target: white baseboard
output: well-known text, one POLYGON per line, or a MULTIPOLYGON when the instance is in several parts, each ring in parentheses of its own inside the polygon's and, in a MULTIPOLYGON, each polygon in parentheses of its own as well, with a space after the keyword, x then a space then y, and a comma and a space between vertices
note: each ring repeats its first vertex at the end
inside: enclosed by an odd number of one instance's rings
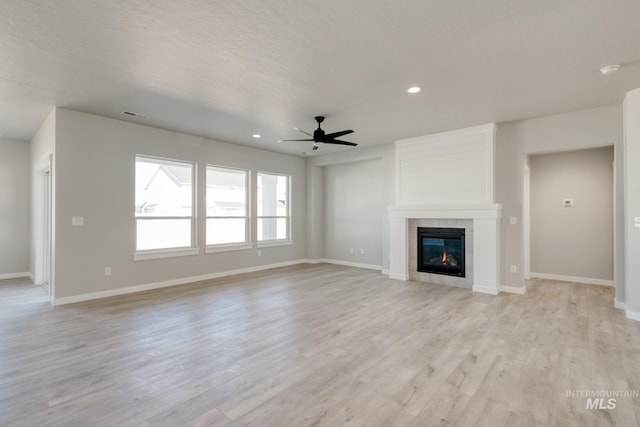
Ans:
POLYGON ((319 261, 321 262, 338 265, 348 266, 358 268, 377 270, 379 271, 382 270, 382 267, 378 265, 375 265, 359 263, 345 261, 328 259, 323 259, 319 261))
POLYGON ((389 275, 389 270, 387 269, 382 269, 381 272, 381 274, 385 275, 389 275))
POLYGON ((51 303, 56 306, 97 299, 139 292, 162 288, 224 277, 247 273, 300 264, 309 262, 309 260, 303 259, 290 261, 226 271, 165 281, 120 288, 65 297, 59 298, 52 298, 51 303))
POLYGON ((409 280, 409 276, 407 274, 403 274, 389 273, 389 278, 392 279, 396 280, 407 281, 409 280))
POLYGON ((20 272, 18 273, 14 273, 0 274, 0 280, 16 279, 21 278, 30 278, 31 274, 28 272, 20 272))
POLYGON ((500 291, 492 287, 481 286, 477 285, 473 285, 472 290, 473 292, 486 293, 484 294, 498 295, 499 292, 500 291))
POLYGON ((551 274, 541 273, 537 273, 531 272, 529 277, 534 278, 552 280, 562 281, 569 282, 574 282, 594 285, 614 287, 615 285, 614 281, 612 280, 599 279, 569 276, 551 274))
POLYGON ((626 303, 619 301, 618 300, 614 298, 614 305, 616 309, 620 309, 624 311, 626 317, 632 320, 639 321, 640 321, 640 312, 638 312, 632 311, 627 308, 626 303))
POLYGON ((526 287, 524 286, 520 287, 508 286, 500 286, 500 292, 512 293, 513 294, 524 295, 526 292, 526 287))

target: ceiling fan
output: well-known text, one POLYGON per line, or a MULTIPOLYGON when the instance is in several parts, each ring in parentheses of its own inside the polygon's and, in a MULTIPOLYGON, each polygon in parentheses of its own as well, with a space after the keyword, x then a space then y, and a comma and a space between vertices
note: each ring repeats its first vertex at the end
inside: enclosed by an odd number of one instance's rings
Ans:
POLYGON ((318 123, 318 127, 312 134, 296 127, 293 128, 311 137, 310 139, 302 139, 280 140, 277 142, 298 141, 313 141, 313 150, 317 150, 319 148, 319 144, 332 144, 352 146, 357 146, 356 143, 335 139, 354 132, 353 130, 346 130, 325 134, 325 131, 321 129, 321 124, 325 118, 324 116, 316 116, 315 119, 318 123))

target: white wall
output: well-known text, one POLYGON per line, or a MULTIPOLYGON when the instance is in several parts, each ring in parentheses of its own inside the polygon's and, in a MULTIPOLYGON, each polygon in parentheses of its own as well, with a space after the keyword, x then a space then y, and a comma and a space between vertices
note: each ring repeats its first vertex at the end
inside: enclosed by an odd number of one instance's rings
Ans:
MULTIPOLYGON (((56 298, 61 298, 134 286, 200 276, 214 273, 303 259, 306 254, 305 205, 305 159, 196 137, 135 124, 62 109, 58 109, 56 116, 56 273, 56 298), (204 181, 206 163, 288 174, 292 176, 293 245, 263 248, 259 257, 257 249, 190 256, 142 261, 133 261, 135 244, 134 193, 134 164, 136 154, 148 155, 197 162, 199 182, 204 181), (72 228, 71 216, 83 216, 85 226, 72 228), (104 277, 105 266, 112 266, 112 276, 104 277)), ((200 202, 197 238, 201 245, 205 241, 204 218, 204 204, 200 202)), ((204 195, 204 187, 200 186, 197 194, 204 195)))
MULTIPOLYGON (((503 205, 501 228, 502 278, 503 285, 518 287, 523 286, 523 242, 522 219, 523 175, 526 155, 574 150, 614 145, 616 150, 620 150, 622 143, 622 116, 621 105, 614 105, 605 107, 514 122, 498 124, 496 143, 496 202, 503 205), (509 268, 510 264, 517 265, 517 273, 510 273, 509 268), (517 225, 510 225, 509 216, 516 216, 517 225)), ((623 168, 616 167, 616 180, 615 203, 621 207, 623 202, 622 192, 623 168)), ((622 262, 617 261, 615 266, 616 274, 616 294, 623 292, 619 273, 622 269, 622 262)), ((615 248, 622 254, 622 242, 618 238, 615 248)), ((623 227, 619 217, 616 217, 617 227, 623 227)))
MULTIPOLYGON (((329 190, 329 194, 325 197, 327 182, 333 182, 341 172, 351 175, 350 179, 363 183, 370 178, 381 183, 376 187, 371 187, 368 191, 377 192, 382 201, 382 212, 372 211, 362 212, 362 221, 380 230, 381 238, 377 247, 374 242, 369 243, 371 250, 365 249, 365 254, 381 254, 379 259, 366 258, 366 264, 381 265, 384 272, 389 269, 389 222, 386 207, 394 204, 395 171, 395 150, 392 144, 351 150, 306 159, 308 183, 307 206, 311 207, 307 225, 307 230, 309 238, 307 251, 310 259, 330 258, 337 261, 365 263, 365 258, 355 259, 349 254, 340 253, 336 248, 344 248, 346 243, 360 241, 361 230, 344 230, 344 235, 328 237, 325 229, 326 217, 334 214, 324 207, 328 204, 334 206, 338 200, 332 200, 339 195, 329 190), (379 166, 372 177, 368 164, 358 166, 359 163, 374 161, 379 166), (327 181, 324 176, 330 168, 339 164, 345 167, 330 171, 332 178, 327 181), (347 172, 350 166, 354 167, 354 173, 347 172)), ((378 233, 375 229, 371 233, 378 233)), ((346 246, 347 250, 352 246, 346 246)))
POLYGON ((613 282, 613 164, 614 151, 612 147, 592 149, 550 154, 534 155, 530 157, 531 182, 531 272, 549 275, 602 280, 613 282), (562 201, 568 197, 574 202, 572 207, 564 207, 562 201))
POLYGON ((382 192, 384 173, 381 159, 372 160, 324 167, 324 258, 328 259, 380 266, 382 265, 382 236, 383 218, 387 214, 382 192))
POLYGON ((635 218, 640 216, 640 88, 626 94, 624 105, 624 124, 625 152, 624 156, 625 162, 625 220, 624 224, 625 238, 625 270, 626 292, 624 301, 616 296, 618 301, 626 304, 627 309, 632 312, 631 316, 640 321, 640 228, 635 226, 635 218))
POLYGON ((30 147, 28 142, 3 139, 0 139, 0 278, 28 274, 29 270, 30 216, 30 196, 31 192, 30 183, 30 147))

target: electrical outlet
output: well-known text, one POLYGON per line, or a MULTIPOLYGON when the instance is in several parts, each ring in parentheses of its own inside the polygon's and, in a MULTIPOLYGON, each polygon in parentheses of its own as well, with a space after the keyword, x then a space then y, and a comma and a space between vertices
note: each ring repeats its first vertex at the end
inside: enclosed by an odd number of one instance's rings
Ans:
POLYGON ((636 217, 638 216, 634 217, 634 227, 640 228, 640 217, 636 217))
POLYGON ((257 251, 257 256, 259 256, 259 258, 262 254, 261 250, 259 248, 257 251))
POLYGON ((567 208, 573 207, 574 201, 574 200, 570 198, 567 198, 562 200, 562 206, 565 207, 569 207, 567 208))
POLYGON ((354 254, 354 248, 350 248, 350 250, 349 248, 350 254, 354 254))
POLYGON ((510 267, 510 273, 516 273, 517 271, 517 266, 515 264, 511 264, 510 267))
POLYGON ((510 224, 512 225, 516 225, 517 223, 517 217, 515 216, 511 216, 510 219, 510 224))
POLYGON ((365 254, 365 252, 364 248, 360 248, 360 254, 365 254))
POLYGON ((72 217, 72 226, 82 226, 84 223, 84 218, 81 216, 75 216, 77 217, 72 217))
POLYGON ((111 276, 112 272, 112 270, 110 266, 104 268, 104 275, 107 276, 111 276))

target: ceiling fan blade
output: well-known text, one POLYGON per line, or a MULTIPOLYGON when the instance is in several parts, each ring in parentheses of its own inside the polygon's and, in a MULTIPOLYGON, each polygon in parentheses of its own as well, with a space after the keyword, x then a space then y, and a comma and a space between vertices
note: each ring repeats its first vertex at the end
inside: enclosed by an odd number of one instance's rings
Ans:
POLYGON ((344 145, 353 146, 357 146, 358 144, 356 143, 345 141, 333 139, 334 140, 328 140, 322 141, 323 143, 332 144, 344 145))
POLYGON ((299 141, 314 141, 314 139, 291 139, 289 140, 279 140, 276 142, 282 142, 299 141))
POLYGON ((313 135, 312 134, 297 127, 293 127, 293 129, 303 133, 309 136, 313 137, 313 135))
POLYGON ((328 134, 326 134, 324 138, 328 139, 332 139, 340 137, 354 132, 353 130, 345 130, 341 131, 328 134))

